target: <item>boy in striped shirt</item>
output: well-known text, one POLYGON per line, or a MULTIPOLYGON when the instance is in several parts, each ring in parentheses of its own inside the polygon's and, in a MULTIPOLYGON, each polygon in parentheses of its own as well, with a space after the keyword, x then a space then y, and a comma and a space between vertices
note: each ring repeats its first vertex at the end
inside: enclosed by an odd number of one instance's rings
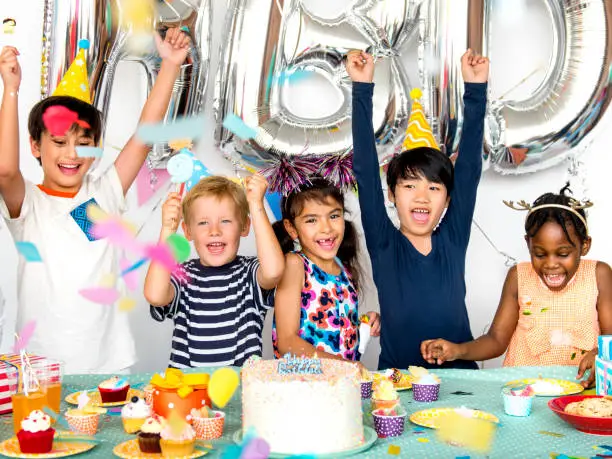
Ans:
POLYGON ((171 193, 162 208, 162 225, 160 241, 164 241, 178 229, 179 222, 183 217, 182 228, 188 240, 193 241, 198 257, 182 264, 188 280, 182 282, 158 264, 152 263, 145 278, 144 294, 151 306, 150 313, 155 320, 173 319, 175 323, 169 367, 179 368, 230 365, 241 366, 250 355, 261 355, 263 323, 267 310, 273 306, 273 290, 281 278, 284 268, 284 257, 264 208, 264 198, 268 183, 258 174, 246 179, 246 193, 239 185, 224 177, 214 176, 204 178, 189 191, 182 202, 178 193, 171 193), (254 229, 258 257, 238 256, 240 239, 247 236, 252 225, 254 229))

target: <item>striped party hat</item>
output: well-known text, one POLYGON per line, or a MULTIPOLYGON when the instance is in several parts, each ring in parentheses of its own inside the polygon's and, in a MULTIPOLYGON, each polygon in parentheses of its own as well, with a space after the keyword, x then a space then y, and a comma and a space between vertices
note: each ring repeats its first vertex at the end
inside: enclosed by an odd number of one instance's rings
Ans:
POLYGON ((420 89, 415 88, 409 93, 412 100, 412 107, 403 145, 403 150, 410 150, 422 147, 434 148, 439 150, 439 147, 435 139, 430 126, 427 120, 420 100, 422 93, 420 89))

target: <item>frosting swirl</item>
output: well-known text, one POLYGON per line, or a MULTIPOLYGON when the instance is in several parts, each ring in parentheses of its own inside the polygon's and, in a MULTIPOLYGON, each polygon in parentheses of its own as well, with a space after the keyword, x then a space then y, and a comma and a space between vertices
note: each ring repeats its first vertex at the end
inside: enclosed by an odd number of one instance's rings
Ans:
POLYGON ((21 427, 24 431, 33 433, 40 432, 48 430, 51 426, 51 421, 50 417, 43 412, 39 410, 34 410, 25 418, 21 422, 21 427))
POLYGON ((151 414, 151 408, 144 399, 134 396, 131 401, 122 408, 121 413, 122 417, 129 418, 148 418, 151 414))
POLYGON ((128 381, 126 379, 117 377, 118 376, 114 376, 99 384, 98 388, 107 389, 122 389, 129 385, 128 381))
POLYGON ((139 430, 143 433, 154 434, 160 434, 165 424, 165 419, 161 417, 157 416, 152 416, 147 418, 139 430))

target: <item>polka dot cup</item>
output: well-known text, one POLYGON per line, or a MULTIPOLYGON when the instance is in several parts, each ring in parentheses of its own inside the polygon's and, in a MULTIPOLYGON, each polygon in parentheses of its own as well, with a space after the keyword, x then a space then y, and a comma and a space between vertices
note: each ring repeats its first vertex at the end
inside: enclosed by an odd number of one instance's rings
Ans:
POLYGON ((66 420, 71 427, 71 428, 80 433, 92 436, 95 435, 98 429, 99 419, 99 414, 78 414, 74 412, 77 410, 70 410, 65 413, 66 420))
POLYGON ((424 384, 412 383, 413 393, 413 397, 415 401, 422 402, 433 402, 438 400, 439 394, 440 384, 424 384))
POLYGON ((206 440, 212 440, 222 437, 225 418, 224 412, 212 410, 211 413, 211 417, 207 418, 197 417, 192 418, 192 425, 195 431, 197 439, 206 440))
POLYGON ((404 431, 405 422, 407 414, 404 410, 398 410, 397 415, 385 415, 382 410, 374 410, 372 414, 374 422, 374 428, 379 438, 396 437, 402 435, 404 431))
POLYGON ((372 389, 373 381, 362 381, 361 384, 361 398, 364 399, 371 399, 373 390, 372 389))

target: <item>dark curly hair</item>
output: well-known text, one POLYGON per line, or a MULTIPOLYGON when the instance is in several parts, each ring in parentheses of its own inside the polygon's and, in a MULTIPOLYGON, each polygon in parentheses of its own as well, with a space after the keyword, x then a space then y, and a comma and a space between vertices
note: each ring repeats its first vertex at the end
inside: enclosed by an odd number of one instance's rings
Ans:
MULTIPOLYGON (((570 236, 568 230, 568 225, 572 225, 582 245, 589 238, 587 228, 577 215, 570 211, 559 208, 551 207, 537 210, 529 215, 525 222, 525 230, 528 237, 533 238, 546 222, 554 222, 561 226, 569 242, 573 245, 575 245, 570 236)), ((568 182, 558 194, 552 193, 546 193, 537 198, 532 204, 532 208, 543 205, 550 204, 556 204, 571 207, 574 201, 568 194, 572 194, 568 182)), ((586 220, 587 216, 583 208, 575 210, 586 220)))

